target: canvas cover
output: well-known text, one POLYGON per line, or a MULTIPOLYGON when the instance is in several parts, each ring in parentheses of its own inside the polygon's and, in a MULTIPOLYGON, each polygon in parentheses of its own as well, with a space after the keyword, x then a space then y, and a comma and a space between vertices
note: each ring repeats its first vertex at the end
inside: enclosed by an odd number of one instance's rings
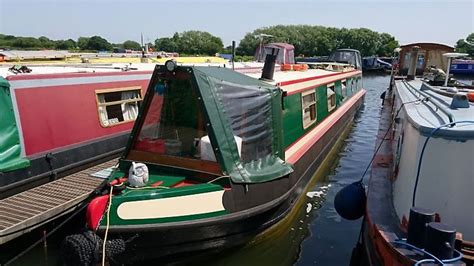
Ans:
POLYGON ((29 160, 21 157, 21 147, 19 135, 14 113, 13 110, 11 95, 9 83, 4 79, 0 77, 0 172, 6 172, 30 166, 29 160))
POLYGON ((211 140, 216 142, 214 146, 219 147, 216 156, 221 163, 223 169, 235 183, 255 183, 269 181, 287 175, 293 171, 292 166, 287 164, 284 160, 281 105, 282 91, 276 87, 225 68, 209 67, 193 67, 192 71, 196 80, 212 129, 211 140), (235 136, 242 138, 241 156, 239 156, 235 136))

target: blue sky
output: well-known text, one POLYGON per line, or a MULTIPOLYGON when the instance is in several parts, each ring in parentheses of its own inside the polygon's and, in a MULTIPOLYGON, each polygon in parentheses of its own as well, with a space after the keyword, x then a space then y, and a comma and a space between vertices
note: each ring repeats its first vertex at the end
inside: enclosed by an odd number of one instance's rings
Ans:
POLYGON ((100 35, 112 42, 122 42, 128 39, 140 41, 140 31, 144 34, 146 40, 153 41, 157 38, 170 36, 175 32, 187 30, 204 30, 222 38, 226 46, 233 40, 239 41, 247 33, 259 27, 283 24, 305 24, 352 28, 365 27, 373 30, 393 34, 401 43, 420 42, 437 42, 454 45, 456 41, 474 31, 474 0, 411 0, 367 0, 363 1, 321 0, 272 1, 268 0, 253 1, 249 0, 232 1, 228 0, 213 1, 209 0, 203 1, 177 0, 173 1, 131 0, 125 1, 97 0, 0 0, 0 33, 13 35, 38 37, 43 35, 53 39, 64 39, 85 36, 100 35))

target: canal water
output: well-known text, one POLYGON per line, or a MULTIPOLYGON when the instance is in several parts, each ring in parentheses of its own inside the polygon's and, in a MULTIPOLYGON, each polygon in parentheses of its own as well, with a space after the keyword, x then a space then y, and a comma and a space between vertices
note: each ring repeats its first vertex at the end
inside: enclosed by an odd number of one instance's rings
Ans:
MULTIPOLYGON (((344 186, 359 180, 372 156, 378 127, 378 122, 381 104, 380 95, 387 87, 389 82, 389 75, 364 75, 363 81, 364 87, 367 91, 363 108, 357 116, 347 137, 343 142, 340 152, 331 157, 326 170, 317 174, 315 183, 299 202, 299 208, 293 211, 292 215, 287 219, 256 239, 248 245, 205 257, 194 257, 177 265, 291 265, 348 265, 353 247, 358 237, 362 219, 355 221, 347 221, 338 216, 333 206, 333 201, 336 193, 344 186)), ((59 231, 45 244, 41 244, 14 262, 12 265, 60 265, 59 254, 60 240, 78 225, 73 221, 63 229, 59 231)), ((18 252, 26 243, 39 238, 42 232, 36 232, 19 241, 17 245, 0 250, 4 255, 11 258, 9 253, 18 252)), ((152 261, 145 263, 152 265, 161 265, 161 261, 152 261)))

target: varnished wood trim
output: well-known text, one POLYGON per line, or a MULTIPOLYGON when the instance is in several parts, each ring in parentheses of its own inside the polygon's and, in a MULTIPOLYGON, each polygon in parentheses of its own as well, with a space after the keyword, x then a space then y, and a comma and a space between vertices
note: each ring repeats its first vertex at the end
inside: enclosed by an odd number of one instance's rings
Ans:
POLYGON ((145 162, 171 167, 174 167, 183 169, 190 170, 217 175, 222 175, 222 171, 219 164, 215 162, 199 160, 195 159, 160 154, 149 152, 134 150, 130 150, 126 158, 127 160, 145 162))

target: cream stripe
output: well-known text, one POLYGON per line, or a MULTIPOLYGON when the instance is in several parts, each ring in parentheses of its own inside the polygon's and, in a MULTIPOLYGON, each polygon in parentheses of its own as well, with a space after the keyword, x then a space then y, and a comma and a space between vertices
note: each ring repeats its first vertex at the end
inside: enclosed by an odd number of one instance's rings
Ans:
POLYGON ((292 84, 284 86, 281 87, 281 89, 291 94, 292 92, 311 87, 315 87, 324 84, 332 82, 346 78, 357 75, 361 73, 362 72, 358 71, 356 72, 351 72, 327 77, 308 81, 299 83, 292 84))
POLYGON ((117 210, 118 215, 122 220, 141 219, 149 219, 173 217, 209 213, 225 210, 222 201, 224 190, 212 192, 176 197, 147 200, 133 201, 120 204, 117 210))

